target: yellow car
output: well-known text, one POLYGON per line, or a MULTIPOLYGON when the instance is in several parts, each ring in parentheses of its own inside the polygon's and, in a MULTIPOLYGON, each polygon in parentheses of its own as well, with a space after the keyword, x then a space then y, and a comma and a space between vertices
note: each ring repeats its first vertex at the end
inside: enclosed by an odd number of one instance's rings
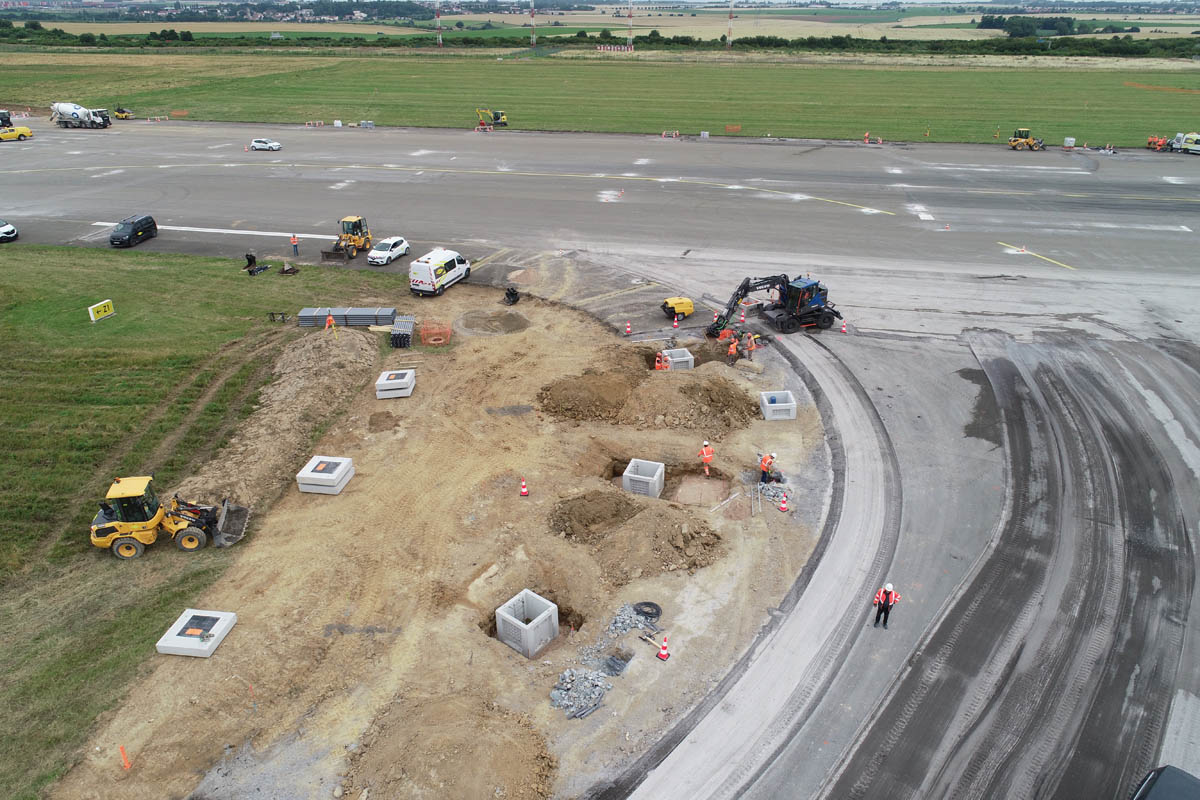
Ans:
POLYGON ((16 140, 21 141, 34 137, 30 128, 23 126, 16 126, 18 127, 0 128, 0 141, 16 140))

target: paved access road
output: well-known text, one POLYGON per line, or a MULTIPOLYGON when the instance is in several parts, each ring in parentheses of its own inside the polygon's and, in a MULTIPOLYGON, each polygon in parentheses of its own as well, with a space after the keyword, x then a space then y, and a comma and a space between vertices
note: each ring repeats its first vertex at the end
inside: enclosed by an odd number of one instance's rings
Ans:
POLYGON ((21 227, 23 241, 105 245, 106 223, 133 212, 153 212, 165 231, 144 249, 228 255, 286 255, 288 232, 314 250, 343 214, 365 214, 378 235, 404 234, 416 245, 449 244, 480 261, 479 279, 503 282, 506 268, 531 267, 558 281, 558 296, 615 323, 634 316, 640 327, 659 325, 643 295, 621 290, 644 280, 720 305, 744 275, 813 273, 828 283, 850 331, 787 337, 779 348, 814 392, 827 424, 835 473, 820 553, 778 609, 764 609, 764 632, 715 692, 627 773, 569 788, 597 797, 1123 797, 1146 769, 1167 761, 1200 773, 1200 655, 1195 560, 1200 502, 1200 326, 1196 239, 1200 224, 1200 158, 1153 153, 1011 152, 1002 147, 695 140, 450 131, 371 131, 136 122, 101 131, 63 132, 36 126, 36 140, 3 146, 4 216, 21 227), (904 596, 887 631, 871 627, 870 596, 889 579, 904 596), (241 147, 256 135, 284 142, 280 153, 246 153, 241 147))

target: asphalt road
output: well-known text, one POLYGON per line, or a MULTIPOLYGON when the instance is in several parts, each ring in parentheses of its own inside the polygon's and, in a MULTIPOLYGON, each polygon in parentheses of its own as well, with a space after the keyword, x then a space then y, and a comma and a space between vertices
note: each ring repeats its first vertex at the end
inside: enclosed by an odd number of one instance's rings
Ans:
POLYGON ((1200 774, 1200 593, 1195 591, 1200 477, 1200 283, 1195 252, 1200 219, 1200 158, 1152 153, 1012 152, 1002 147, 653 139, 649 137, 324 129, 133 122, 105 131, 61 132, 35 123, 34 141, 0 144, 1 216, 19 225, 23 241, 105 246, 108 223, 134 212, 151 212, 165 229, 143 249, 226 255, 288 255, 286 233, 300 233, 303 261, 346 213, 365 214, 377 235, 404 234, 420 248, 441 243, 496 266, 479 277, 500 284, 509 268, 536 269, 557 280, 557 297, 613 322, 634 317, 640 330, 660 325, 645 299, 661 288, 722 304, 743 276, 811 272, 828 284, 850 331, 788 337, 780 350, 810 387, 827 422, 835 477, 819 554, 778 609, 764 609, 764 631, 715 692, 630 769, 589 788, 596 797, 1123 797, 1145 770, 1168 761, 1200 774), (871 627, 870 598, 885 579, 903 595, 887 631, 871 627), (237 151, 255 135, 283 141, 280 153, 237 151))

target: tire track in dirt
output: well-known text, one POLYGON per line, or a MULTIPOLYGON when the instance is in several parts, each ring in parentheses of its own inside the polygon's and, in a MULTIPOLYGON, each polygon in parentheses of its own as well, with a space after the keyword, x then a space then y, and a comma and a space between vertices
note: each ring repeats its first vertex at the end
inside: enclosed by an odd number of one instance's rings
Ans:
MULTIPOLYGON (((62 514, 51 526, 51 530, 25 561, 27 565, 41 562, 50 549, 71 533, 71 527, 75 516, 80 508, 96 501, 97 497, 102 497, 106 487, 126 457, 135 450, 145 437, 166 415, 182 394, 194 385, 196 379, 179 382, 168 391, 141 423, 142 435, 128 438, 114 449, 94 471, 96 478, 84 484, 77 493, 62 505, 62 514)), ((254 346, 258 337, 252 333, 220 348, 216 353, 196 367, 197 379, 212 367, 231 355, 240 353, 254 346)), ((232 368, 222 370, 218 380, 197 399, 187 419, 194 419, 207 401, 240 366, 246 359, 244 354, 232 368)), ((153 472, 152 465, 161 462, 161 456, 156 460, 154 455, 163 450, 164 439, 144 461, 147 472, 153 472)), ((177 443, 186 430, 186 426, 182 425, 171 435, 177 443)))

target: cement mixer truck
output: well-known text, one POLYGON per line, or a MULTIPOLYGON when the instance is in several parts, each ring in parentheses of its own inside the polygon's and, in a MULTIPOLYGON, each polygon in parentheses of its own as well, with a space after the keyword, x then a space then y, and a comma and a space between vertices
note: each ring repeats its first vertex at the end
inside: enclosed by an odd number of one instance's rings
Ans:
POLYGON ((51 121, 56 123, 60 128, 107 128, 112 124, 107 109, 87 109, 77 104, 71 103, 53 103, 51 107, 51 121))

